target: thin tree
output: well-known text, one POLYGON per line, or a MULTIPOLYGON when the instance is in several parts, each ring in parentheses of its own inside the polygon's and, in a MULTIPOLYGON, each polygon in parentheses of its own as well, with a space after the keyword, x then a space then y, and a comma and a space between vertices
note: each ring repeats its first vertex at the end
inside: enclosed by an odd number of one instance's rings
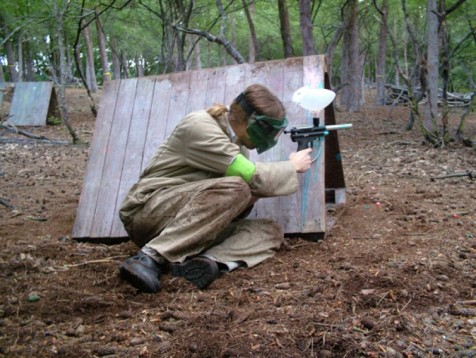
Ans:
POLYGON ((438 113, 438 86, 439 54, 438 31, 439 22, 437 12, 437 5, 436 0, 427 0, 427 81, 427 89, 426 93, 427 101, 424 110, 424 124, 426 128, 433 135, 427 139, 430 139, 436 146, 440 140, 438 137, 437 123, 438 113))
POLYGON ((345 15, 349 19, 345 21, 348 25, 344 34, 343 49, 343 54, 341 63, 342 69, 342 82, 349 84, 343 88, 343 92, 341 98, 341 104, 346 111, 353 112, 359 111, 360 109, 362 97, 362 88, 361 84, 362 76, 362 68, 359 51, 358 30, 358 2, 355 0, 349 0, 345 8, 345 15))
POLYGON ((291 29, 289 17, 288 5, 286 0, 278 0, 278 6, 280 25, 280 33, 283 46, 284 58, 292 57, 294 54, 294 50, 292 44, 291 33, 291 29))
POLYGON ((93 46, 89 30, 89 26, 83 26, 83 36, 85 41, 86 51, 86 79, 87 85, 91 93, 98 93, 98 88, 95 71, 95 67, 93 50, 93 46))
POLYGON ((449 107, 448 104, 448 93, 450 70, 451 51, 450 50, 450 42, 447 19, 449 15, 465 2, 467 0, 460 0, 448 9, 446 9, 446 0, 439 0, 438 9, 439 30, 441 41, 441 64, 442 90, 442 99, 441 103, 442 113, 441 119, 442 127, 442 136, 445 143, 450 140, 450 136, 448 126, 449 107))
POLYGON ((16 68, 15 55, 15 51, 14 51, 12 38, 14 31, 10 32, 7 25, 2 15, 0 13, 0 26, 3 30, 4 39, 3 39, 2 43, 5 47, 7 56, 7 60, 8 70, 10 78, 10 82, 16 82, 18 79, 18 73, 16 68))
MULTIPOLYGON (((211 33, 207 30, 196 29, 194 28, 189 28, 180 24, 172 24, 173 28, 179 31, 189 34, 193 34, 206 39, 210 42, 213 42, 223 46, 226 51, 237 63, 241 64, 246 62, 241 54, 231 43, 227 38, 225 33, 226 27, 224 26, 222 20, 222 25, 220 28, 220 33, 218 36, 211 33)), ((219 17, 213 21, 209 26, 209 30, 221 19, 225 16, 225 9, 221 5, 221 0, 216 0, 217 5, 219 12, 219 17)))
MULTIPOLYGON (((388 8, 388 0, 383 0, 382 6, 379 10, 380 14, 380 23, 379 42, 377 59, 376 78, 376 105, 385 105, 386 100, 385 98, 386 70, 387 40, 388 24, 387 20, 388 8)), ((376 1, 374 0, 374 5, 377 7, 376 1)))
POLYGON ((96 25, 98 40, 98 44, 101 62, 103 75, 103 81, 106 82, 111 80, 111 73, 109 69, 109 63, 106 48, 106 40, 102 23, 100 17, 96 11, 96 25))
POLYGON ((249 28, 250 32, 250 43, 249 58, 249 62, 252 63, 261 59, 261 50, 257 36, 253 20, 251 14, 253 12, 255 12, 254 2, 255 1, 251 0, 249 6, 246 0, 242 0, 243 8, 245 13, 249 28))
POLYGON ((119 79, 121 78, 120 55, 118 52, 118 48, 117 41, 114 37, 110 39, 110 44, 112 55, 113 75, 114 80, 115 79, 119 79))
POLYGON ((70 2, 68 1, 60 1, 58 5, 56 0, 52 0, 53 14, 55 20, 56 26, 60 67, 59 97, 59 104, 61 116, 73 140, 73 144, 79 142, 80 140, 76 132, 69 122, 69 115, 67 107, 65 89, 67 78, 67 66, 64 42, 64 18, 68 10, 70 2))
MULTIPOLYGON (((338 25, 330 42, 328 43, 325 51, 326 55, 328 70, 329 76, 330 78, 332 73, 331 69, 333 61, 335 51, 344 34, 345 30, 348 26, 349 18, 344 15, 345 3, 340 10, 340 15, 341 21, 338 25)), ((344 86, 348 85, 348 83, 343 83, 342 84, 343 80, 339 86, 339 87, 334 89, 337 93, 344 86)))
POLYGON ((309 0, 299 0, 299 5, 300 25, 301 35, 303 43, 303 56, 311 55, 315 55, 317 53, 314 40, 313 29, 311 17, 311 8, 309 0))

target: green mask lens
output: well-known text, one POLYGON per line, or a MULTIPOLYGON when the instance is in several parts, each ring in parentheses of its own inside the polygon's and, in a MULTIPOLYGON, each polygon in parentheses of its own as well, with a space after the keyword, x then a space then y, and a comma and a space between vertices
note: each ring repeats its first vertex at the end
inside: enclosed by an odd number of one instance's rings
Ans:
POLYGON ((270 117, 262 115, 258 115, 250 117, 248 124, 247 131, 250 139, 256 147, 258 153, 260 154, 268 150, 277 144, 277 141, 280 135, 281 135, 288 124, 287 118, 280 120, 270 117))

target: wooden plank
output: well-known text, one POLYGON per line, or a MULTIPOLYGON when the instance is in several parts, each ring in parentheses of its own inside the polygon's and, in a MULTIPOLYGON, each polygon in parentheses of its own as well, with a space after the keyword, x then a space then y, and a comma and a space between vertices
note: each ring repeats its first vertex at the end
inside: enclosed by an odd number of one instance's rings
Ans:
MULTIPOLYGON (((284 80, 284 90, 283 103, 286 109, 287 117, 289 122, 288 129, 294 126, 303 125, 304 115, 304 110, 292 101, 293 92, 302 87, 303 73, 302 67, 303 63, 302 58, 292 58, 285 61, 284 80)), ((281 220, 280 222, 283 227, 284 232, 289 233, 301 233, 301 210, 298 209, 301 207, 301 190, 298 190, 297 192, 289 196, 279 198, 279 207, 281 220)), ((290 154, 297 151, 297 143, 292 142, 289 134, 283 134, 280 139, 281 147, 281 160, 288 160, 290 154)))
MULTIPOLYGON (((312 234, 325 232, 326 228, 325 187, 324 183, 325 173, 325 144, 323 139, 318 139, 314 144, 314 149, 311 155, 316 161, 307 172, 302 175, 301 188, 301 205, 302 227, 301 232, 312 234)), ((325 67, 324 56, 308 56, 303 58, 303 85, 312 88, 324 88, 324 75, 325 67)), ((313 115, 317 115, 321 117, 321 121, 325 121, 324 114, 324 110, 316 114, 306 111, 305 114, 305 120, 306 124, 312 125, 313 121, 313 115)))
POLYGON ((165 132, 166 136, 170 135, 170 134, 183 117, 187 114, 186 111, 190 94, 190 82, 192 77, 190 72, 181 72, 183 73, 178 73, 173 76, 170 76, 170 81, 173 87, 170 89, 169 106, 169 111, 168 115, 166 119, 167 123, 165 132))
POLYGON ((169 76, 162 76, 160 77, 153 77, 154 82, 155 82, 150 119, 147 125, 147 134, 141 168, 141 173, 145 168, 151 159, 159 146, 164 141, 166 130, 167 120, 169 113, 169 106, 172 84, 169 76))
POLYGON ((94 132, 85 174, 83 181, 83 186, 77 210, 76 219, 73 228, 72 234, 73 238, 80 240, 90 238, 91 234, 91 227, 94 219, 99 191, 101 186, 104 163, 109 140, 111 125, 114 118, 114 110, 116 106, 120 81, 116 80, 114 81, 109 81, 103 90, 101 98, 94 132))
POLYGON ((14 93, 9 115, 10 115, 9 122, 14 125, 19 126, 42 126, 46 125, 47 116, 49 111, 50 101, 53 89, 53 82, 19 82, 15 84, 14 93))
MULTIPOLYGON (((247 87, 253 84, 258 84, 265 85, 266 79, 267 74, 266 73, 267 66, 266 62, 262 62, 253 64, 246 78, 246 87, 247 87)), ((250 159, 255 162, 259 161, 263 161, 264 156, 259 157, 258 153, 254 150, 250 152, 250 159)), ((254 206, 256 211, 258 207, 259 209, 259 204, 254 206)))
POLYGON ((191 73, 190 86, 190 91, 191 93, 187 105, 186 113, 188 113, 199 110, 206 109, 207 106, 206 103, 207 87, 208 71, 198 70, 191 73))
MULTIPOLYGON (((278 98, 282 100, 284 87, 284 70, 283 61, 269 61, 258 64, 256 64, 247 78, 247 86, 255 83, 263 85, 272 91, 278 98)), ((266 198, 258 201, 255 206, 250 216, 254 216, 262 218, 268 218, 276 221, 281 222, 280 214, 284 214, 279 208, 279 197, 274 197, 272 198, 266 198)), ((268 162, 281 160, 281 141, 279 141, 274 147, 259 155, 256 151, 252 151, 251 159, 256 162, 268 162)))
POLYGON ((227 68, 216 68, 208 71, 207 82, 207 86, 205 102, 205 106, 207 107, 211 106, 216 103, 220 104, 224 104, 225 96, 225 92, 224 88, 227 68))
MULTIPOLYGON (((263 62, 250 65, 247 71, 244 85, 243 90, 247 87, 253 84, 260 84, 264 85, 266 73, 262 70, 265 65, 263 62)), ((248 216, 249 219, 255 219, 261 217, 263 213, 268 211, 267 206, 265 200, 269 199, 261 199, 256 202, 252 211, 248 216)), ((258 162, 263 160, 261 159, 256 151, 252 150, 250 153, 250 160, 253 162, 258 162)))
POLYGON ((98 201, 91 230, 91 237, 110 237, 112 230, 112 225, 116 214, 112 208, 115 208, 117 195, 120 183, 121 176, 132 117, 134 101, 136 93, 138 79, 129 79, 121 80, 114 117, 111 127, 109 140, 106 152, 102 178, 98 195, 98 201))
POLYGON ((233 101, 245 88, 245 86, 250 69, 250 64, 243 64, 241 65, 235 65, 228 67, 225 76, 225 81, 223 87, 225 95, 224 100, 224 104, 229 106, 233 101))
MULTIPOLYGON (((124 158, 124 163, 121 176, 118 183, 120 183, 115 206, 113 210, 113 221, 111 237, 122 237, 127 235, 118 214, 121 205, 130 187, 138 181, 141 170, 141 166, 146 139, 147 131, 152 104, 152 100, 154 93, 154 81, 146 77, 139 79, 136 92, 126 148, 124 158)), ((106 207, 102 210, 112 210, 106 207)))

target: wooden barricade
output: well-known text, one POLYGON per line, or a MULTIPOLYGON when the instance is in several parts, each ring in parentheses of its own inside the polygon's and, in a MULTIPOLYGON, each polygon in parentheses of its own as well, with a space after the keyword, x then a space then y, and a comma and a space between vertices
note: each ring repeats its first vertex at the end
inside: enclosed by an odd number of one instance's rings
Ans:
MULTIPOLYGON (((190 111, 204 109, 215 103, 231 104, 234 98, 247 86, 254 83, 260 83, 271 89, 284 103, 290 125, 312 124, 312 115, 292 102, 292 96, 295 90, 303 86, 319 88, 327 87, 325 57, 318 55, 275 61, 237 65, 156 76, 110 81, 103 91, 81 195, 72 235, 75 240, 108 243, 118 243, 128 239, 118 215, 122 201, 130 187, 135 183, 160 144, 171 132, 177 123, 190 111)), ((280 222, 287 236, 297 236, 313 239, 323 238, 326 230, 326 186, 333 192, 339 192, 337 203, 345 201, 345 186, 336 130, 327 139, 325 156, 323 140, 316 162, 311 170, 300 176, 300 189, 295 195, 258 200, 249 218, 268 218, 280 222), (324 172, 328 165, 332 165, 333 175, 328 177, 324 172)), ((296 151, 298 145, 290 140, 289 135, 282 135, 277 145, 259 157, 254 150, 251 160, 269 161, 286 160, 290 153, 296 151)), ((336 122, 331 104, 320 116, 328 125, 336 122)))
POLYGON ((18 126, 45 126, 49 116, 59 117, 59 114, 56 93, 52 82, 17 82, 14 86, 14 91, 12 103, 10 109, 9 123, 18 126))

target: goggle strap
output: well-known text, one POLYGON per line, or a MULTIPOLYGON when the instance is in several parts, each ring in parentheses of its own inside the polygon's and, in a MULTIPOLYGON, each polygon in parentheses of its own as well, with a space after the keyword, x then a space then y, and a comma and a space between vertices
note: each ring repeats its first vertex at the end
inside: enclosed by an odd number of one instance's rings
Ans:
POLYGON ((248 103, 244 94, 245 93, 241 93, 235 100, 238 105, 245 111, 248 117, 250 117, 255 111, 255 109, 248 103))
POLYGON ((287 126, 288 122, 286 117, 285 116, 282 120, 278 120, 274 118, 262 115, 263 116, 256 116, 255 120, 260 123, 264 122, 268 125, 276 129, 282 128, 287 126))

